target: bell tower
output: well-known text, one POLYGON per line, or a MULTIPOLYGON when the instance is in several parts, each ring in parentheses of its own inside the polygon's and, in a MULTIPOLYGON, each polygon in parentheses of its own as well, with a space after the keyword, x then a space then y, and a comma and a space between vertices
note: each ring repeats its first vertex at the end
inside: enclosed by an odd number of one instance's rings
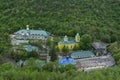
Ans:
POLYGON ((68 38, 65 34, 64 41, 68 41, 68 38))
POLYGON ((29 37, 30 33, 29 25, 26 25, 27 34, 29 37))
POLYGON ((26 25, 26 30, 29 30, 29 25, 26 25))
POLYGON ((80 36, 78 32, 75 37, 75 40, 76 42, 80 42, 80 36))

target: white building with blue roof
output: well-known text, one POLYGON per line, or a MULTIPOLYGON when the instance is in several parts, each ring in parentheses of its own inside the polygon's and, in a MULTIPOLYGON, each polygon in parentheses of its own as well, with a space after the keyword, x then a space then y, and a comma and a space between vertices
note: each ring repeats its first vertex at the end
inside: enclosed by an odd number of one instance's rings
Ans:
POLYGON ((49 32, 42 30, 31 30, 29 29, 29 25, 25 26, 28 28, 24 29, 18 31, 14 33, 15 37, 15 38, 20 39, 40 39, 44 40, 47 39, 50 34, 49 32))

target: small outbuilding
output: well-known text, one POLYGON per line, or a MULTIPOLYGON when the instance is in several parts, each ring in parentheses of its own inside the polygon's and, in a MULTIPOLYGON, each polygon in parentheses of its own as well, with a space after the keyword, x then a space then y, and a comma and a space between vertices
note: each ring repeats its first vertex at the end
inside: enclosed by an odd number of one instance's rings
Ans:
POLYGON ((101 42, 95 42, 93 43, 92 44, 93 50, 96 54, 97 55, 102 55, 107 54, 107 47, 110 46, 101 42))

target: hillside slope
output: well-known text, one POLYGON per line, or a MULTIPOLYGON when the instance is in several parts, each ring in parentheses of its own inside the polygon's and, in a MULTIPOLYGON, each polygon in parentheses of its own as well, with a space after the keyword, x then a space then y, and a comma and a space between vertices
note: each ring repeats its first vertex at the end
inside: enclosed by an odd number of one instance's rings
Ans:
POLYGON ((82 35, 86 33, 90 34, 93 38, 94 39, 98 39, 105 42, 113 42, 117 40, 120 40, 120 16, 120 1, 118 0, 0 0, 0 36, 1 44, 8 41, 8 35, 20 29, 25 28, 25 27, 28 23, 32 29, 43 29, 48 31, 56 35, 63 35, 67 34, 68 35, 73 36, 78 32, 82 35))

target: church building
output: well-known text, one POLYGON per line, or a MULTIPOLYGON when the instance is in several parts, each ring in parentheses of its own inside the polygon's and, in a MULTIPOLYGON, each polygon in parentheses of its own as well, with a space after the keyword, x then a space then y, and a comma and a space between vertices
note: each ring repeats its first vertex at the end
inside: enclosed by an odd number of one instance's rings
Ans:
POLYGON ((80 41, 80 36, 78 32, 75 37, 75 40, 68 40, 68 36, 67 38, 66 34, 63 40, 63 41, 58 42, 58 47, 61 52, 63 48, 63 47, 67 47, 70 51, 71 50, 76 46, 77 47, 79 47, 79 44, 78 44, 80 41))

